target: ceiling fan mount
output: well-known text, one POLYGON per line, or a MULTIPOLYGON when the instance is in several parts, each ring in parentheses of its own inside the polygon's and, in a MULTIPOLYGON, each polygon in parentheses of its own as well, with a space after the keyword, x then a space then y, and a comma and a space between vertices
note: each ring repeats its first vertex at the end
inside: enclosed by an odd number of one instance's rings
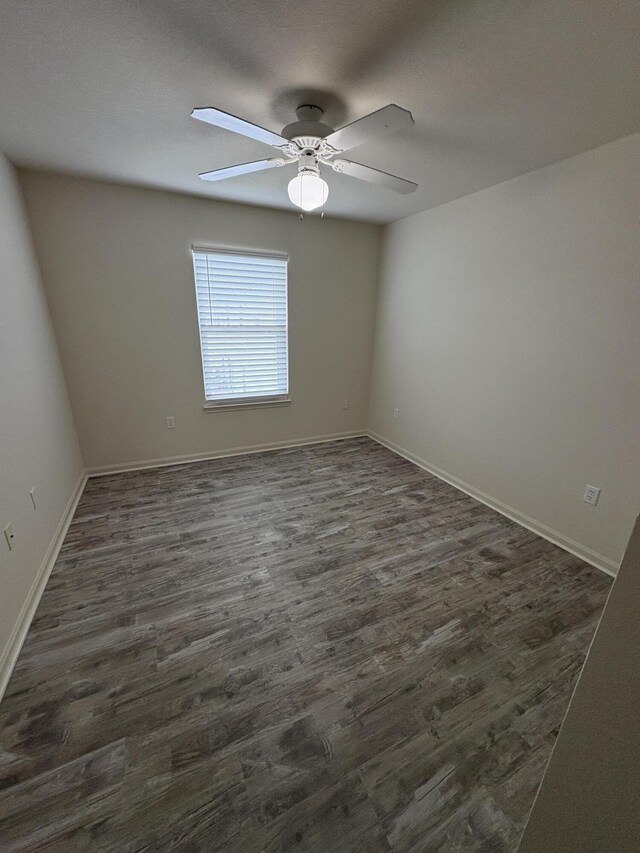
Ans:
POLYGON ((302 104, 296 110, 297 120, 285 126, 280 135, 212 107, 194 109, 191 114, 193 118, 268 144, 278 151, 279 156, 202 173, 199 177, 204 180, 214 181, 294 163, 298 164, 298 175, 290 181, 288 191, 291 201, 303 210, 309 211, 324 206, 329 188, 320 175, 320 164, 330 166, 334 171, 383 186, 401 193, 413 192, 417 188, 417 184, 379 170, 338 157, 345 151, 381 136, 411 127, 414 123, 410 112, 392 103, 336 131, 321 122, 324 111, 314 104, 302 104))
POLYGON ((304 104, 297 108, 296 113, 298 120, 285 126, 282 130, 281 134, 285 139, 298 141, 298 145, 315 150, 319 144, 319 140, 333 133, 333 129, 321 122, 324 112, 319 106, 304 104))

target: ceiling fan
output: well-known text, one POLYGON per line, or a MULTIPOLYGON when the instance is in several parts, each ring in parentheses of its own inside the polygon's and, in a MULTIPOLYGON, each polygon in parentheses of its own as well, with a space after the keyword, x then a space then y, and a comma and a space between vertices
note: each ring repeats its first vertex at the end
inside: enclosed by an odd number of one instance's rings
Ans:
POLYGON ((190 115, 194 118, 270 145, 279 152, 279 156, 227 167, 203 173, 198 176, 205 181, 217 181, 248 173, 298 163, 298 174, 288 184, 288 194, 291 202, 306 212, 324 206, 328 196, 328 186, 320 174, 320 164, 329 166, 337 172, 389 188, 401 193, 409 193, 418 189, 416 183, 340 157, 343 152, 383 135, 407 129, 414 124, 412 113, 394 104, 388 105, 335 131, 321 122, 323 110, 316 105, 304 104, 296 110, 298 120, 284 127, 280 134, 271 131, 212 107, 195 108, 190 115))

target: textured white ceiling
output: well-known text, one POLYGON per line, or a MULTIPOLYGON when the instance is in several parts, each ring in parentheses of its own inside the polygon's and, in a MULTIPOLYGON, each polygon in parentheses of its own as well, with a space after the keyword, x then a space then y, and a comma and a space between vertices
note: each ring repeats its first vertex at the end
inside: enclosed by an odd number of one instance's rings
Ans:
POLYGON ((321 90, 314 99, 327 108, 325 122, 336 127, 393 101, 412 111, 417 125, 410 131, 353 149, 351 158, 419 182, 419 191, 406 197, 331 172, 328 214, 384 223, 442 203, 601 144, 640 129, 640 13, 636 0, 297 0, 0 0, 0 146, 15 163, 275 207, 289 207, 285 186, 294 172, 280 169, 209 185, 199 181, 196 173, 270 155, 271 148, 189 119, 191 107, 212 105, 276 130, 293 119, 303 89, 321 90))

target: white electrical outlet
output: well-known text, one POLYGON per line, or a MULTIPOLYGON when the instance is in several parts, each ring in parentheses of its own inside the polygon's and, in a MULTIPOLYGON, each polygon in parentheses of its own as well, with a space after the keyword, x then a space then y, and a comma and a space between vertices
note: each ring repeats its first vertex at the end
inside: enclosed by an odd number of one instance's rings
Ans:
POLYGON ((393 417, 394 419, 398 419, 399 415, 399 408, 395 407, 393 411, 393 417))
POLYGON ((584 501, 590 504, 595 506, 598 502, 600 494, 600 488, 591 485, 587 485, 583 498, 584 501))
POLYGON ((348 399, 344 399, 342 402, 342 410, 347 410, 348 408, 348 399))
POLYGON ((167 416, 166 419, 166 424, 168 429, 172 429, 175 428, 175 420, 174 416, 167 416))
POLYGON ((10 524, 5 527, 4 532, 5 537, 7 545, 9 550, 13 550, 13 544, 15 536, 14 533, 13 528, 11 524, 10 524))
POLYGON ((30 496, 32 504, 34 510, 37 510, 36 494, 36 490, 35 487, 30 490, 30 496))

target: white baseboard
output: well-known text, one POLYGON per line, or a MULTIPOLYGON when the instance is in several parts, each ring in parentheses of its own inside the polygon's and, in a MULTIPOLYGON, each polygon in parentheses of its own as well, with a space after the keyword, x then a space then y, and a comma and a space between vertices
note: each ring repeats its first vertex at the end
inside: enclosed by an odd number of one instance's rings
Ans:
POLYGON ((143 460, 127 463, 93 467, 87 469, 87 477, 95 477, 146 469, 178 465, 200 461, 204 461, 233 456, 259 453, 274 450, 278 450, 366 436, 366 432, 361 429, 339 433, 313 436, 290 440, 238 447, 226 450, 183 455, 143 460))
POLYGON ((7 644, 0 654, 0 701, 3 696, 44 590, 73 517, 87 480, 87 474, 83 471, 70 498, 29 592, 7 644))
POLYGON ((237 448, 213 453, 192 454, 139 461, 124 464, 91 468, 82 473, 70 498, 6 646, 0 654, 0 701, 3 695, 50 575, 88 478, 130 471, 184 464, 186 463, 297 447, 366 436, 510 519, 609 575, 615 577, 619 566, 616 562, 571 539, 426 461, 373 431, 365 432, 356 430, 342 433, 302 438, 292 441, 274 442, 237 448))
POLYGON ((619 567, 618 563, 570 538, 476 488, 421 458, 375 432, 369 431, 368 436, 385 447, 451 485, 506 517, 586 562, 610 576, 615 577, 619 567))

